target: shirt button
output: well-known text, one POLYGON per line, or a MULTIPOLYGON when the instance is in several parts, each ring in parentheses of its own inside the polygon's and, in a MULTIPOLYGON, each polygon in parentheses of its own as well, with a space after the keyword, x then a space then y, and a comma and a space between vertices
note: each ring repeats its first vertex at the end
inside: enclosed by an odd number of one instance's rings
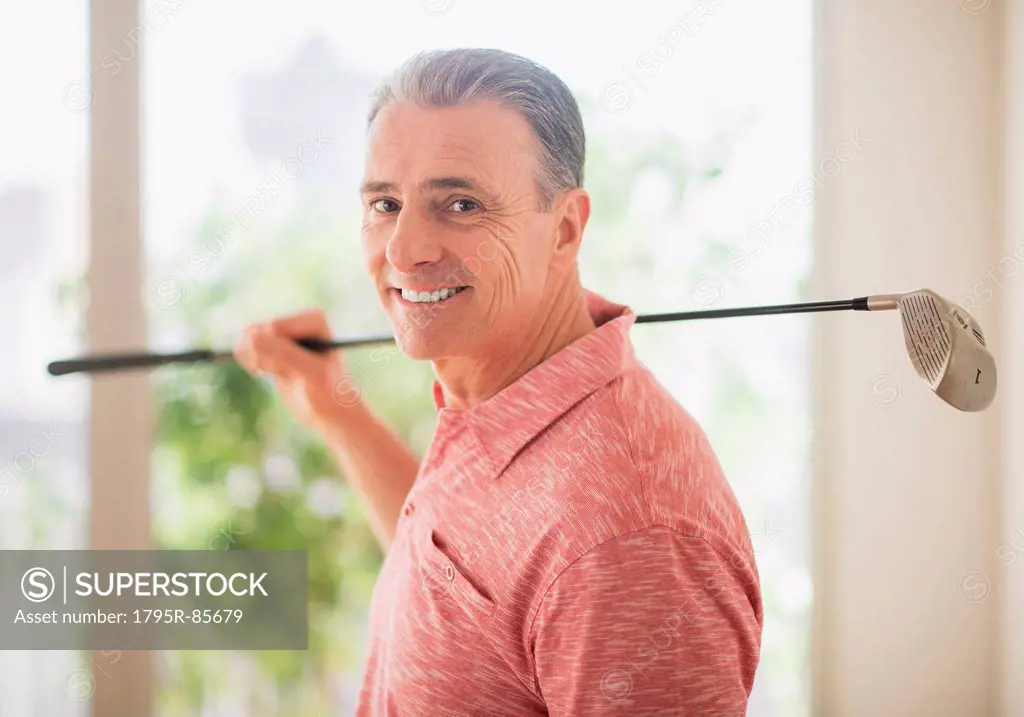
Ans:
POLYGON ((412 504, 411 503, 406 505, 404 509, 404 515, 409 516, 413 513, 414 508, 412 504))
POLYGON ((445 569, 445 575, 450 582, 454 580, 455 573, 452 565, 448 564, 445 569))

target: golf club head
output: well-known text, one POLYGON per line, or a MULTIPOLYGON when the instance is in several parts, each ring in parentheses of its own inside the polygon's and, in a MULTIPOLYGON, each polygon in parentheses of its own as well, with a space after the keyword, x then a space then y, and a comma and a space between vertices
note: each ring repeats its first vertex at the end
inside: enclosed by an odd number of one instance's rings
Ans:
POLYGON ((898 301, 908 355, 916 372, 932 389, 942 399, 959 410, 973 412, 984 410, 993 402, 997 387, 997 372, 994 359, 987 348, 981 326, 962 308, 949 302, 930 290, 922 289, 901 295, 898 301))

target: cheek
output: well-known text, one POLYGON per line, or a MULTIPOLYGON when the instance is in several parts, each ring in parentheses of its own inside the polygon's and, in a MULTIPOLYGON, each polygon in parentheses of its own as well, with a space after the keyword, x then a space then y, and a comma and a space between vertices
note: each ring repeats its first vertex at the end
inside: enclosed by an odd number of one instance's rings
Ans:
POLYGON ((368 217, 364 216, 363 220, 360 226, 362 243, 366 247, 380 243, 382 236, 383 236, 381 223, 378 221, 373 221, 368 217))
POLYGON ((547 278, 547 265, 548 257, 541 243, 520 237, 511 240, 499 239, 490 236, 473 247, 467 258, 463 258, 463 266, 468 270, 479 274, 479 282, 486 286, 490 286, 493 293, 504 296, 529 297, 543 291, 547 278))
POLYGON ((547 272, 546 257, 537 242, 521 242, 516 245, 508 247, 502 259, 504 270, 510 281, 514 282, 516 293, 525 298, 535 296, 543 291, 546 281, 547 272))
POLYGON ((517 285, 522 281, 518 259, 504 243, 492 239, 473 246, 473 250, 463 257, 461 266, 465 272, 476 276, 475 282, 485 288, 489 293, 503 295, 508 293, 510 284, 517 285))
POLYGON ((524 238, 510 248, 519 276, 519 280, 525 288, 539 290, 546 285, 552 259, 553 231, 546 217, 537 217, 532 219, 524 230, 524 238))
POLYGON ((509 265, 514 262, 514 258, 510 255, 509 247, 505 243, 490 237, 477 246, 471 264, 470 269, 478 271, 484 277, 499 277, 507 276, 509 272, 509 265))
POLYGON ((495 262, 500 263, 501 249, 495 247, 495 240, 483 232, 473 231, 454 235, 447 235, 440 242, 443 247, 442 253, 447 259, 443 261, 446 268, 450 266, 450 273, 475 284, 488 284, 495 273, 495 262))
POLYGON ((386 261, 386 256, 387 236, 378 228, 364 227, 361 233, 361 245, 365 264, 371 272, 378 270, 386 261))

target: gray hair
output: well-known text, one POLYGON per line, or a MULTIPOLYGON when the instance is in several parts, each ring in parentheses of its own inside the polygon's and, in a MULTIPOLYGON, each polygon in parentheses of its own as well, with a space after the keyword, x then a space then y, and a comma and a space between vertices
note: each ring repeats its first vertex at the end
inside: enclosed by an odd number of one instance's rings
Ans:
POLYGON ((526 58, 496 49, 467 48, 419 52, 408 60, 373 92, 367 123, 368 131, 380 110, 392 102, 410 102, 424 106, 447 107, 489 100, 518 111, 526 118, 539 144, 539 175, 537 179, 542 211, 548 211, 561 191, 582 186, 585 152, 585 133, 578 105, 566 84, 548 69, 526 58))

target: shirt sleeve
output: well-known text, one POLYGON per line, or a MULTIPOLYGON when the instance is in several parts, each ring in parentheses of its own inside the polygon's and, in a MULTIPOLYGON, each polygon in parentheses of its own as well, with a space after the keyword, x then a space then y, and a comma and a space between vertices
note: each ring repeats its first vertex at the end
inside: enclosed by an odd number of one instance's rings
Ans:
POLYGON ((751 554, 716 548, 704 538, 688 537, 660 525, 622 536, 591 549, 559 575, 543 598, 530 631, 537 686, 552 717, 630 715, 698 715, 706 717, 744 716, 760 652, 762 608, 756 568, 751 554))

